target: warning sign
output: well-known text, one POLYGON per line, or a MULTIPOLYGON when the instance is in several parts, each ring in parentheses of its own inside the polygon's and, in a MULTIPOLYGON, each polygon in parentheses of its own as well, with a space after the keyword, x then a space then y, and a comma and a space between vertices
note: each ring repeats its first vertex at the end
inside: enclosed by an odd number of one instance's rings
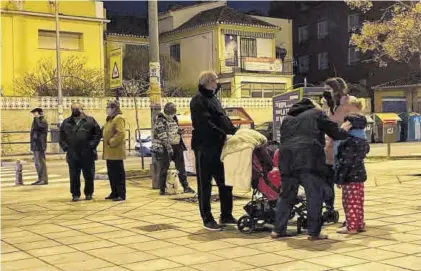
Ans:
POLYGON ((122 85, 122 49, 120 48, 116 48, 118 49, 111 50, 109 54, 109 64, 110 84, 110 88, 113 89, 120 88, 122 85))

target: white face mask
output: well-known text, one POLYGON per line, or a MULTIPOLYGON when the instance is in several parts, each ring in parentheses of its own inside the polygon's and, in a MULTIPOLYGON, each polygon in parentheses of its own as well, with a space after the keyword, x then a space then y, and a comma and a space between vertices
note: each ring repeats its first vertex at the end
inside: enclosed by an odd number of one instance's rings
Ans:
POLYGON ((113 109, 111 108, 107 108, 106 111, 107 116, 111 116, 113 112, 113 109))

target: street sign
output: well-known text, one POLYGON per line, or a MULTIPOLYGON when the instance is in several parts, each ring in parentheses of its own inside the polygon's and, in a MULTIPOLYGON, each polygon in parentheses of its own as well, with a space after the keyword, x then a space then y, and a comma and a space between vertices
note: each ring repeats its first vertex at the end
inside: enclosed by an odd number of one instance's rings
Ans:
POLYGON ((110 89, 114 89, 121 88, 122 86, 122 77, 123 73, 122 68, 122 48, 116 48, 118 49, 111 50, 110 53, 109 61, 110 85, 110 89))
POLYGON ((273 100, 273 140, 279 142, 280 138, 280 128, 283 120, 287 115, 290 109, 293 105, 299 101, 300 95, 299 91, 292 91, 274 97, 273 100))

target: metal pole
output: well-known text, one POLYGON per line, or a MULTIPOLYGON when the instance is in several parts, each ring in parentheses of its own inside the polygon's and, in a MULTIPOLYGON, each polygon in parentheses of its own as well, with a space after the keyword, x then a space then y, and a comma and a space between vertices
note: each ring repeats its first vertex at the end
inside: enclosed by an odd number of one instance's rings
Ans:
POLYGON ((387 159, 390 159, 391 157, 391 143, 387 143, 387 159))
POLYGON ((305 76, 304 81, 304 87, 307 87, 307 78, 305 76))
POLYGON ((56 59, 57 65, 56 63, 57 75, 57 79, 58 101, 58 122, 60 126, 63 121, 63 104, 62 89, 61 74, 60 47, 60 43, 59 12, 59 5, 58 0, 55 0, 55 10, 56 32, 56 59))
MULTIPOLYGON (((153 127, 154 129, 154 122, 157 115, 161 110, 161 99, 160 76, 159 47, 158 20, 158 5, 157 0, 149 0, 148 3, 149 44, 149 80, 150 78, 149 87, 150 100, 151 116, 151 135, 154 139, 153 127)), ((151 170, 152 176, 152 189, 158 189, 159 187, 157 175, 157 164, 153 155, 152 160, 151 170)))

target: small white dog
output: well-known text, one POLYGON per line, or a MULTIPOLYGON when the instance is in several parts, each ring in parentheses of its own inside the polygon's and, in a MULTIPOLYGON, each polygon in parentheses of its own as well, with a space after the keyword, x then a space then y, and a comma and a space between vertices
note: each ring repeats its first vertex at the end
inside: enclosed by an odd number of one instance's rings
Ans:
POLYGON ((175 166, 174 162, 171 162, 170 167, 167 173, 166 188, 166 190, 167 194, 172 195, 176 194, 178 193, 179 183, 178 176, 178 172, 175 166))

